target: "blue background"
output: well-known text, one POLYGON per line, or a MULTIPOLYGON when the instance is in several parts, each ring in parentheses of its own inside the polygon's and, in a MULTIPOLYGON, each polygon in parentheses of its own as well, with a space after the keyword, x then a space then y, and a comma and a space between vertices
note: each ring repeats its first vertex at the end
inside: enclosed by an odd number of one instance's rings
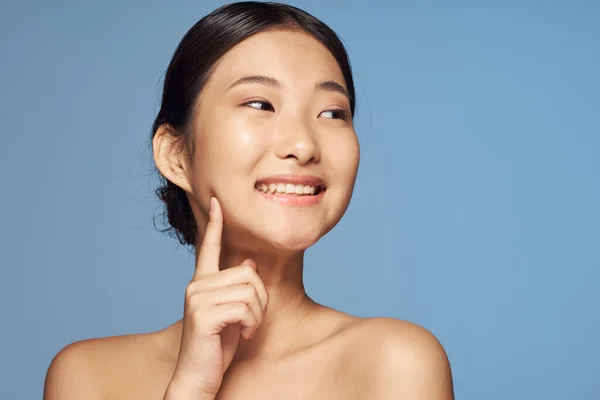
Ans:
MULTIPOLYGON (((600 76, 600 2, 592 1, 351 2, 341 1, 292 1, 326 22, 345 40, 353 63, 358 95, 357 127, 362 145, 362 162, 352 206, 339 226, 307 253, 306 281, 308 293, 322 303, 359 316, 389 316, 413 321, 430 329, 445 346, 452 365, 457 399, 600 399, 600 211, 600 76)), ((181 316, 184 289, 193 270, 192 254, 152 226, 160 207, 152 192, 157 183, 148 142, 152 120, 158 108, 161 75, 182 35, 200 18, 224 2, 213 1, 12 1, 0 5, 0 164, 1 192, 0 347, 0 398, 40 399, 44 377, 52 357, 66 344, 80 339, 163 329, 181 316)))

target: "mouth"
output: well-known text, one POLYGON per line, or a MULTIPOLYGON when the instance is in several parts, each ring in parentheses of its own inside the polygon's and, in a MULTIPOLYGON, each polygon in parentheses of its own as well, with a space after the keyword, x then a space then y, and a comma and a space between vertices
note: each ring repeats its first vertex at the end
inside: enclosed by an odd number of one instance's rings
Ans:
POLYGON ((282 205, 298 207, 311 206, 318 204, 322 200, 327 189, 326 185, 320 178, 313 176, 290 174, 278 174, 270 177, 261 179, 255 184, 255 188, 260 195, 269 200, 274 201, 282 205))
POLYGON ((258 182, 255 186, 255 189, 266 194, 281 196, 292 196, 296 197, 313 196, 317 196, 326 190, 325 185, 321 184, 316 185, 298 184, 278 182, 279 183, 262 183, 258 182))

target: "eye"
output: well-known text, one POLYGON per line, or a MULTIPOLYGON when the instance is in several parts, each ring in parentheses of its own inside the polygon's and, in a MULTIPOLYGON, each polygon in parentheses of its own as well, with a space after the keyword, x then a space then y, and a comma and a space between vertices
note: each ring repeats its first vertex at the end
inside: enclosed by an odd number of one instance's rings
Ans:
POLYGON ((322 112, 320 115, 326 117, 324 118, 333 119, 337 119, 348 120, 349 118, 349 114, 346 110, 342 109, 333 109, 331 110, 327 110, 322 112))
POLYGON ((260 110, 269 111, 274 111, 274 107, 269 102, 263 101, 254 100, 243 104, 246 106, 260 110))

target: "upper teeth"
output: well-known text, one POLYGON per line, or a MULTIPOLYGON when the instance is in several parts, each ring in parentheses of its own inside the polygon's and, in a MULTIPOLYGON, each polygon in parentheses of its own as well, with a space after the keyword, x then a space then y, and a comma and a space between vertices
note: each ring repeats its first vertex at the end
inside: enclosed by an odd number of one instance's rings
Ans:
POLYGON ((269 184, 257 184, 256 188, 266 193, 275 193, 304 195, 313 195, 318 187, 314 186, 304 185, 299 185, 279 183, 273 183, 269 184))

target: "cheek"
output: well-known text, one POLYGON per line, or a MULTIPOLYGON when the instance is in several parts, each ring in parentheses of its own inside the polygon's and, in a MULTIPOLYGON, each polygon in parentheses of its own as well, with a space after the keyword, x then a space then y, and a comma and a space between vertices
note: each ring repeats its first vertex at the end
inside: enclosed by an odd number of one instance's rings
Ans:
POLYGON ((205 130, 198 137, 195 158, 198 180, 204 180, 205 184, 210 186, 209 190, 216 191, 230 191, 237 185, 241 184, 245 187, 253 175, 254 168, 268 147, 268 135, 260 129, 231 114, 217 119, 213 119, 205 124, 205 130))
POLYGON ((331 157, 329 157, 336 174, 340 181, 338 183, 348 187, 351 190, 354 185, 354 181, 357 175, 360 153, 359 143, 355 134, 348 135, 334 140, 329 144, 331 157))
POLYGON ((224 145, 231 149, 242 150, 250 148, 256 144, 259 138, 257 129, 242 118, 233 119, 233 117, 226 126, 221 131, 221 137, 224 145))
POLYGON ((242 120, 233 118, 229 118, 223 117, 219 123, 215 122, 206 124, 210 126, 199 136, 199 144, 198 148, 203 154, 212 164, 221 161, 227 162, 240 157, 247 153, 253 146, 256 141, 256 135, 253 129, 242 120))

